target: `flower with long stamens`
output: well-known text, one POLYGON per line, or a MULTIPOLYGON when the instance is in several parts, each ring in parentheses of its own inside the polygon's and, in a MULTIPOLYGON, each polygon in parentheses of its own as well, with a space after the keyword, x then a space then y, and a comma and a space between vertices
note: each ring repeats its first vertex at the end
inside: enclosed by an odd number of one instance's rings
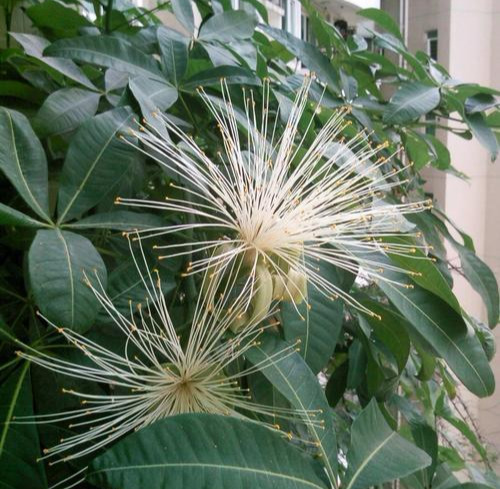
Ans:
POLYGON ((310 283, 326 295, 335 298, 340 296, 350 304, 369 312, 352 297, 318 273, 317 261, 323 261, 373 280, 390 280, 383 275, 384 268, 414 274, 376 258, 382 254, 412 255, 416 250, 413 244, 392 238, 400 235, 402 215, 430 208, 430 201, 393 203, 386 200, 387 192, 406 183, 402 176, 409 168, 390 169, 390 159, 380 155, 389 144, 371 144, 367 133, 363 131, 348 140, 343 135, 351 123, 347 118, 348 108, 339 109, 318 131, 313 141, 307 144, 305 134, 311 131, 315 120, 313 115, 303 128, 312 77, 306 77, 290 111, 284 130, 280 133, 279 114, 271 114, 270 81, 264 81, 262 103, 256 104, 253 93, 245 93, 245 113, 233 106, 229 89, 225 83, 221 83, 222 99, 198 90, 217 123, 224 151, 211 160, 193 139, 161 114, 156 114, 178 143, 168 140, 152 126, 141 126, 139 131, 131 130, 141 142, 143 151, 178 176, 179 183, 171 183, 177 194, 160 201, 117 198, 119 204, 165 210, 191 216, 182 223, 142 232, 141 238, 188 231, 189 240, 154 246, 167 252, 163 258, 195 254, 186 273, 194 273, 210 269, 214 273, 224 273, 236 259, 246 266, 249 278, 254 281, 258 267, 265 264, 274 280, 274 298, 287 298, 299 303, 306 295, 306 283, 310 283), (179 188, 184 192, 184 199, 178 195, 179 188))
POLYGON ((147 292, 146 305, 138 308, 135 314, 130 303, 130 315, 125 315, 118 311, 103 289, 96 273, 96 287, 87 279, 88 284, 101 304, 124 336, 124 352, 119 354, 72 330, 51 325, 88 358, 89 362, 75 363, 25 346, 25 351, 19 351, 18 355, 38 365, 64 375, 112 387, 113 393, 92 394, 69 389, 64 391, 80 399, 81 407, 65 412, 15 419, 15 423, 45 423, 68 422, 71 429, 83 430, 60 441, 58 445, 44 450, 44 458, 62 456, 58 461, 74 459, 95 451, 133 430, 139 429, 165 417, 183 413, 206 412, 240 417, 251 412, 252 416, 271 417, 270 422, 277 418, 301 420, 305 414, 306 423, 315 423, 316 413, 289 409, 278 409, 253 402, 247 389, 241 387, 241 379, 285 358, 297 349, 297 344, 291 345, 273 355, 265 362, 240 369, 230 368, 250 348, 256 345, 259 336, 265 329, 277 325, 271 319, 272 310, 266 316, 270 319, 264 326, 258 321, 247 324, 236 335, 231 332, 231 326, 241 313, 248 289, 231 296, 232 283, 221 284, 212 280, 207 294, 200 294, 186 342, 179 336, 168 313, 158 271, 150 271, 141 246, 141 260, 132 255, 143 284, 147 292), (218 296, 212 298, 216 289, 218 296))

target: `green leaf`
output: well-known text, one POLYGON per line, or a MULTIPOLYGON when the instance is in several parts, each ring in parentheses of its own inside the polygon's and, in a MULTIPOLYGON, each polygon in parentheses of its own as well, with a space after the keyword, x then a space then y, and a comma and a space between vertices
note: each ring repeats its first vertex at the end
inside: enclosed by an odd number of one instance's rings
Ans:
POLYGON ((459 484, 459 480, 455 476, 452 471, 449 465, 445 462, 441 462, 436 468, 435 474, 432 485, 433 489, 450 489, 455 486, 459 484))
POLYGON ((180 488, 199 489, 228 487, 270 489, 326 489, 326 485, 319 477, 319 464, 290 445, 278 434, 253 422, 210 414, 182 414, 159 421, 128 437, 93 461, 89 469, 88 480, 93 484, 110 489, 125 489, 150 488, 159 489, 180 488))
MULTIPOLYGON (((412 255, 405 255, 389 254, 391 261, 404 270, 415 273, 410 277, 413 281, 422 287, 432 292, 450 305, 457 313, 461 314, 461 308, 459 303, 451 288, 439 270, 430 259, 426 257, 422 251, 416 248, 412 255)), ((394 243, 411 246, 412 242, 409 238, 391 238, 390 241, 394 243)))
POLYGON ((303 412, 302 419, 306 425, 310 435, 317 447, 318 453, 325 467, 330 482, 336 487, 337 469, 337 446, 334 426, 328 403, 315 375, 309 368, 301 356, 297 352, 289 353, 289 345, 274 335, 265 332, 259 338, 260 344, 248 350, 246 356, 253 365, 261 365, 262 373, 282 395, 286 397, 293 407, 303 412), (318 410, 322 413, 318 416, 309 412, 318 410), (323 427, 318 427, 318 422, 324 422, 323 427))
POLYGON ((470 237, 458 228, 448 219, 448 221, 457 231, 463 239, 464 245, 460 244, 450 233, 444 223, 440 221, 434 216, 432 216, 435 221, 435 225, 457 251, 460 259, 463 273, 473 288, 478 292, 487 308, 488 318, 488 323, 492 329, 498 323, 499 313, 499 301, 498 284, 495 276, 491 269, 475 254, 472 241, 470 237))
MULTIPOLYGON (((147 307, 147 291, 142 280, 137 271, 136 266, 131 258, 121 262, 119 266, 110 273, 108 278, 107 293, 114 307, 124 314, 129 314, 130 310, 130 299, 135 306, 141 303, 143 307, 147 307)), ((173 273, 162 273, 161 289, 164 296, 176 288, 176 281, 173 273)), ((101 315, 105 321, 109 319, 109 315, 103 311, 101 315)))
MULTIPOLYGON (((268 23, 268 11, 265 5, 259 2, 259 0, 243 0, 243 3, 244 2, 251 5, 258 13, 266 24, 268 23)), ((245 5, 242 9, 246 9, 245 5)))
POLYGON ((342 398, 344 394, 347 387, 347 380, 349 365, 347 361, 344 361, 341 365, 336 368, 331 374, 325 389, 325 394, 329 403, 331 407, 335 407, 342 398))
POLYGON ((499 319, 499 297, 498 284, 495 276, 491 269, 471 250, 453 240, 450 242, 458 252, 463 272, 471 285, 478 293, 481 297, 487 309, 488 319, 488 323, 491 328, 495 327, 499 319))
POLYGON ((49 95, 39 110, 34 120, 34 124, 40 137, 45 137, 57 134, 61 134, 69 132, 79 127, 81 123, 93 116, 96 113, 100 97, 98 93, 78 88, 64 88, 49 95))
POLYGON ((404 275, 386 270, 385 274, 386 278, 404 285, 400 286, 384 281, 380 281, 379 286, 412 327, 414 331, 430 345, 445 360, 456 375, 469 390, 480 397, 489 396, 494 390, 495 381, 492 372, 480 343, 475 335, 470 334, 461 316, 443 300, 419 286, 411 284, 410 279, 404 275))
POLYGON ((66 231, 54 230, 39 230, 29 250, 29 276, 31 285, 36 303, 46 318, 58 326, 67 327, 82 332, 91 326, 97 314, 99 303, 91 289, 85 284, 83 272, 86 272, 91 281, 96 274, 105 288, 106 282, 106 269, 101 257, 90 241, 85 237, 66 231))
POLYGON ((245 68, 233 66, 220 66, 210 69, 201 71, 197 73, 184 82, 181 86, 185 89, 192 89, 201 86, 220 84, 221 78, 224 78, 228 84, 238 84, 255 85, 260 86, 261 82, 252 71, 245 68))
POLYGON ((373 20, 373 21, 400 40, 403 41, 399 28, 398 23, 394 20, 390 14, 380 9, 374 8, 368 8, 357 11, 357 15, 373 20))
POLYGON ((423 137, 427 142, 430 146, 434 157, 433 166, 443 171, 449 169, 451 164, 451 158, 450 153, 448 149, 439 139, 434 136, 430 134, 424 134, 423 137))
POLYGON ((95 214, 70 224, 65 225, 66 228, 77 229, 106 229, 124 231, 130 231, 155 228, 164 225, 163 219, 159 215, 120 210, 116 210, 118 211, 95 214))
POLYGON ((0 204, 0 225, 5 225, 27 227, 35 227, 33 228, 43 227, 45 224, 23 213, 1 203, 0 204))
POLYGON ((425 212, 415 213, 407 216, 408 220, 416 225, 418 230, 422 232, 423 236, 428 244, 432 247, 432 255, 436 256, 441 260, 446 261, 446 251, 442 237, 439 231, 440 226, 444 225, 436 216, 429 211, 425 212))
POLYGON ((136 151, 127 143, 120 140, 117 135, 126 130, 133 117, 129 108, 121 107, 97 116, 84 123, 72 139, 67 153, 62 171, 58 196, 58 206, 59 222, 63 222, 79 216, 84 212, 97 204, 112 190, 113 186, 135 161, 136 151))
POLYGON ((176 32, 169 28, 163 27, 159 27, 157 31, 157 37, 162 57, 162 66, 170 82, 178 87, 185 74, 187 69, 189 53, 189 39, 176 32))
POLYGON ((491 157, 491 162, 495 160, 498 154, 498 142, 492 130, 486 123, 484 115, 479 112, 465 115, 465 120, 474 135, 479 141, 490 153, 491 157))
POLYGON ((0 107, 0 168, 14 186, 25 201, 33 210, 37 214, 45 220, 50 221, 48 197, 48 173, 46 157, 42 146, 34 132, 27 118, 22 113, 0 107))
POLYGON ((206 41, 229 42, 238 39, 246 39, 251 37, 257 23, 255 17, 241 10, 230 10, 212 16, 201 26, 198 37, 198 41, 208 42, 206 41))
POLYGON ((347 470, 343 486, 347 489, 361 489, 381 484, 410 474, 431 464, 431 458, 424 452, 406 440, 390 428, 378 407, 376 401, 372 400, 368 405, 358 416, 352 425, 351 434, 351 443, 347 457, 347 470))
POLYGON ((348 371, 346 381, 346 385, 348 389, 357 389, 364 379, 366 374, 367 358, 363 345, 359 339, 354 339, 354 340, 349 347, 348 354, 348 371))
POLYGON ((0 96, 5 97, 13 97, 28 101, 33 103, 37 105, 41 104, 46 95, 44 92, 34 87, 29 84, 14 80, 0 80, 0 96))
POLYGON ((27 55, 34 57, 49 67, 54 69, 65 76, 90 89, 96 90, 96 87, 77 65, 73 61, 49 56, 44 56, 44 51, 50 44, 50 42, 42 37, 30 34, 16 33, 10 33, 11 36, 22 45, 27 55))
POLYGON ((159 110, 162 112, 174 104, 177 99, 178 95, 177 89, 169 83, 165 81, 160 81, 154 80, 148 77, 137 77, 129 81, 129 86, 131 91, 138 102, 141 108, 142 115, 151 126, 155 127, 158 132, 163 133, 167 139, 168 134, 163 123, 153 114, 159 110))
POLYGON ((281 43, 284 46, 306 66, 310 70, 316 73, 321 80, 329 84, 332 89, 339 90, 339 80, 338 75, 329 60, 318 48, 311 44, 303 41, 283 30, 260 24, 259 27, 262 31, 281 43))
POLYGON ((444 413, 442 415, 443 419, 444 419, 458 430, 470 443, 477 451, 484 463, 488 463, 488 454, 486 448, 478 437, 476 433, 470 425, 452 414, 451 409, 450 412, 444 413))
MULTIPOLYGON (((343 302, 339 300, 333 301, 308 283, 307 302, 310 307, 304 302, 298 306, 288 302, 282 302, 281 309, 281 315, 285 338, 290 341, 301 340, 301 349, 300 353, 313 372, 318 373, 327 363, 334 351, 342 328, 343 318, 343 302)), ((352 284, 351 280, 347 279, 347 275, 337 268, 328 264, 320 263, 320 274, 326 280, 344 290, 348 290, 352 284)))
POLYGON ((172 85, 165 81, 159 81, 146 77, 136 77, 129 82, 130 88, 135 97, 136 97, 142 108, 147 106, 151 110, 159 110, 163 112, 174 104, 178 97, 177 89, 172 85))
POLYGON ((423 84, 419 82, 407 82, 402 84, 390 100, 383 117, 384 122, 391 124, 403 124, 412 121, 436 108, 439 104, 440 100, 440 95, 439 88, 423 84))
POLYGON ((62 39, 55 42, 44 50, 44 55, 51 56, 57 56, 115 69, 118 71, 140 76, 151 76, 153 75, 162 79, 162 75, 154 58, 140 51, 121 39, 114 37, 102 35, 98 36, 87 36, 68 39, 62 39))
POLYGON ((0 388, 0 462, 1 486, 10 489, 44 489, 48 487, 42 463, 36 461, 40 455, 38 432, 34 424, 15 425, 10 423, 15 417, 24 416, 33 416, 33 404, 29 368, 31 363, 25 362, 22 366, 12 373, 0 388))
POLYGON ((404 322, 400 316, 386 307, 383 306, 378 302, 356 297, 358 300, 372 312, 382 317, 384 320, 379 320, 373 316, 365 314, 363 316, 373 331, 373 335, 380 340, 387 349, 392 353, 399 372, 400 374, 406 365, 410 350, 410 340, 404 322))
POLYGON ((416 375, 419 380, 423 382, 428 382, 433 378, 434 374, 438 361, 436 357, 433 353, 429 353, 421 343, 415 338, 413 338, 413 345, 420 360, 420 366, 417 375, 416 375))
POLYGON ((449 489, 493 489, 495 486, 482 483, 474 482, 468 482, 461 484, 450 487, 449 489))
POLYGON ((432 160, 432 155, 429 146, 420 133, 410 130, 406 130, 403 137, 404 138, 405 148, 411 161, 414 165, 416 170, 419 171, 432 160))
POLYGON ((190 34, 194 34, 195 30, 195 26, 193 8, 191 0, 172 0, 172 4, 173 12, 177 20, 188 30, 190 34))
POLYGON ((44 2, 30 6, 26 9, 26 13, 37 27, 47 28, 64 31, 67 30, 75 30, 81 27, 88 27, 93 25, 87 18, 79 14, 75 9, 64 6, 63 4, 54 0, 45 0, 44 2))
POLYGON ((432 463, 425 469, 414 474, 424 487, 428 488, 432 487, 432 482, 438 459, 438 437, 436 431, 429 425, 422 423, 411 423, 410 426, 412 436, 417 446, 426 452, 432 458, 432 463))
POLYGON ((466 113, 482 112, 494 107, 496 107, 499 103, 493 95, 485 93, 480 93, 469 97, 465 100, 464 107, 466 113))

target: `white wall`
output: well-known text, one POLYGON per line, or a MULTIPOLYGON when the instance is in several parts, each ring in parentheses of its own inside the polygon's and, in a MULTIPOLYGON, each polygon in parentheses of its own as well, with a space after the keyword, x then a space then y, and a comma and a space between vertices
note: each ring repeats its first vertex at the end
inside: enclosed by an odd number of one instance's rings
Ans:
MULTIPOLYGON (((409 9, 408 22, 408 43, 411 51, 426 50, 426 32, 434 29, 438 29, 438 61, 446 67, 453 77, 469 82, 500 88, 500 58, 497 50, 500 45, 500 29, 493 27, 500 25, 500 0, 408 0, 409 9)), ((454 176, 429 169, 424 173, 428 180, 428 188, 434 193, 438 203, 452 220, 473 237, 478 255, 486 261, 500 280, 500 220, 497 213, 500 208, 500 160, 494 164, 490 162, 488 153, 477 140, 468 141, 449 133, 442 132, 437 134, 445 142, 450 152, 453 167, 469 176, 469 181, 463 181, 454 176)), ((481 400, 470 400, 473 412, 478 419, 481 432, 496 452, 500 453, 500 386, 492 397, 481 400)), ((486 320, 485 308, 479 296, 460 275, 455 274, 455 292, 466 310, 480 319, 486 320)), ((500 382, 500 353, 492 363, 498 384, 500 382)), ((383 0, 389 11, 396 11, 400 0, 383 0)), ((449 248, 448 254, 450 261, 459 263, 455 252, 449 248)), ((500 327, 495 332, 500 345, 500 327)))

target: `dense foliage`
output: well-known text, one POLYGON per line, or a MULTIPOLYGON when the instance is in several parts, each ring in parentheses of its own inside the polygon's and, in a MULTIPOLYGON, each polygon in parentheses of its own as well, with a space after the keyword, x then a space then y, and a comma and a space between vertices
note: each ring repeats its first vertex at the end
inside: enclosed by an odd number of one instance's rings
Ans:
MULTIPOLYGON (((15 355, 16 350, 36 352, 87 365, 86 360, 36 314, 38 310, 50 321, 114 351, 123 351, 125 342, 83 280, 83 271, 97 274, 118 311, 128 313, 130 300, 145 307, 145 292, 121 232, 154 228, 183 218, 173 213, 138 210, 115 205, 115 197, 163 199, 176 178, 143 155, 126 129, 140 118, 155 127, 154 111, 161 111, 190 134, 209 156, 222 149, 212 116, 195 91, 200 85, 215 99, 221 96, 219 80, 225 78, 236 108, 243 109, 241 86, 252 87, 258 98, 264 77, 270 79, 272 109, 287 114, 306 69, 316 73, 307 116, 317 112, 313 125, 301 124, 306 147, 337 108, 349 105, 352 124, 345 132, 346 139, 366 128, 375 143, 390 141, 384 156, 394 155, 387 165, 401 169, 406 158, 414 163, 387 198, 395 202, 426 199, 420 171, 427 166, 456 174, 447 149, 435 135, 435 128, 451 131, 466 139, 477 138, 496 159, 500 119, 492 89, 454 79, 425 53, 409 53, 393 20, 381 11, 369 8, 359 13, 379 25, 369 41, 356 35, 345 39, 304 0, 316 44, 307 43, 268 25, 266 9, 255 0, 241 1, 242 10, 232 11, 229 0, 173 0, 150 11, 122 2, 46 2, 24 2, 22 8, 35 27, 28 33, 10 32, 0 58, 0 167, 2 171, 0 309, 0 485, 15 488, 45 488, 89 465, 87 480, 78 487, 134 488, 200 487, 327 488, 361 489, 397 480, 406 487, 443 489, 463 485, 453 472, 465 469, 473 484, 500 487, 490 468, 491 457, 456 389, 461 385, 480 398, 492 394, 495 382, 489 364, 494 352, 492 329, 499 319, 498 290, 493 273, 475 254, 472 240, 437 209, 407 216, 421 234, 418 244, 428 251, 429 260, 390 255, 393 264, 419 273, 395 278, 411 286, 404 290, 360 280, 342 270, 324 270, 334 282, 384 319, 379 320, 339 301, 332 302, 310 287, 306 327, 290 302, 277 311, 281 326, 261 336, 259 348, 248 350, 242 362, 254 363, 301 339, 301 348, 273 366, 242 378, 254 402, 325 413, 322 427, 295 419, 286 421, 282 433, 242 419, 211 414, 184 414, 165 418, 88 457, 54 465, 37 460, 43 448, 52 446, 71 432, 67 423, 15 424, 16 418, 77 408, 78 400, 63 391, 112 392, 117 387, 104 383, 87 384, 40 368, 15 355), (485 302, 488 325, 467 315, 452 292, 453 280, 445 249, 446 241, 459 253, 462 273, 485 302), (154 11, 172 10, 183 32, 162 26, 154 11), (324 87, 320 110, 315 108, 324 87), (448 128, 446 120, 460 121, 448 128)), ((199 277, 184 277, 185 259, 158 260, 147 239, 143 244, 149 263, 160 269, 166 302, 179 335, 188 329, 197 292, 201 287, 199 277)), ((11 16, 20 4, 5 2, 3 6, 9 30, 11 16)), ((160 236, 155 243, 167 244, 178 237, 160 236)))

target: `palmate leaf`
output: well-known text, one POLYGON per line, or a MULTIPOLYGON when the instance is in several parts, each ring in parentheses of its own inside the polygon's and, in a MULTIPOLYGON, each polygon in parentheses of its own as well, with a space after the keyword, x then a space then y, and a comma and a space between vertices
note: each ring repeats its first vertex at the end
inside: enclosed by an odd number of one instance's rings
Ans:
POLYGON ((245 68, 234 66, 218 66, 218 67, 200 71, 182 83, 182 87, 185 89, 194 89, 200 86, 215 85, 221 84, 220 83, 221 78, 224 78, 227 84, 243 84, 260 86, 261 82, 259 78, 251 71, 245 68))
POLYGON ((109 193, 117 182, 130 168, 136 162, 136 151, 128 144, 120 140, 118 136, 127 129, 132 122, 133 114, 129 108, 121 107, 96 116, 84 123, 72 139, 67 153, 61 175, 61 180, 58 195, 58 206, 59 222, 64 222, 79 216, 101 201, 103 197, 109 193))
POLYGON ((33 227, 35 228, 47 225, 23 213, 1 203, 0 204, 0 225, 8 225, 26 227, 33 227))
POLYGON ((208 19, 201 27, 199 32, 198 41, 206 41, 229 42, 238 39, 245 39, 251 37, 257 23, 255 17, 242 10, 233 10, 217 14, 208 19))
POLYGON ((458 253, 460 258, 460 262, 464 273, 471 286, 479 293, 487 309, 488 323, 491 328, 495 327, 499 319, 499 297, 498 284, 495 276, 491 269, 472 251, 454 240, 451 240, 451 243, 458 253))
POLYGON ((131 211, 117 210, 118 211, 94 214, 75 222, 65 225, 65 228, 76 229, 104 229, 124 231, 130 231, 147 229, 159 227, 163 224, 163 220, 160 216, 155 214, 141 213, 131 211))
POLYGON ((29 367, 30 363, 26 362, 15 371, 14 371, 0 388, 0 487, 11 489, 45 489, 47 485, 43 464, 36 461, 40 454, 38 434, 36 426, 32 424, 15 425, 11 423, 15 416, 33 416, 31 383, 29 367))
POLYGON ((75 129, 83 122, 91 117, 96 113, 100 97, 100 94, 85 89, 75 88, 64 88, 49 95, 43 103, 34 120, 34 124, 40 137, 44 137, 56 134, 61 134, 69 132, 75 129))
POLYGON ((463 272, 470 284, 478 293, 486 306, 488 318, 488 323, 491 328, 495 327, 498 322, 500 309, 498 284, 495 276, 492 270, 475 253, 471 237, 459 229, 450 219, 446 217, 447 222, 460 234, 464 244, 460 243, 452 236, 444 222, 440 220, 437 216, 430 215, 429 225, 434 226, 434 232, 440 232, 450 243, 458 253, 463 272))
POLYGON ((157 37, 162 57, 162 66, 170 82, 178 87, 186 72, 188 63, 189 51, 189 45, 190 39, 169 28, 163 27, 159 27, 157 31, 157 37))
POLYGON ((386 271, 386 277, 394 281, 415 288, 406 288, 384 281, 380 281, 379 286, 395 306, 406 319, 408 325, 436 351, 438 355, 445 359, 452 370, 469 390, 480 397, 489 396, 494 390, 495 382, 494 377, 478 338, 474 335, 470 334, 462 317, 443 300, 418 285, 412 285, 407 277, 399 273, 386 271))
POLYGON ((13 38, 22 45, 27 55, 32 56, 46 65, 74 81, 90 89, 97 90, 95 86, 80 68, 71 60, 48 56, 43 55, 44 49, 50 45, 50 42, 42 37, 31 34, 17 33, 10 33, 13 38))
MULTIPOLYGON (((292 342, 297 339, 301 338, 301 348, 300 353, 314 373, 318 373, 326 364, 330 358, 336 346, 342 327, 344 306, 341 300, 333 301, 309 284, 307 294, 307 302, 310 307, 304 302, 297 306, 289 302, 283 302, 281 306, 281 315, 285 338, 292 342)), ((352 284, 354 277, 329 264, 319 263, 321 276, 344 290, 348 290, 352 284)))
POLYGON ((71 232, 56 230, 39 230, 29 250, 29 277, 36 303, 44 315, 58 326, 71 328, 81 332, 91 326, 98 312, 98 302, 90 288, 84 282, 84 270, 91 281, 97 272, 104 287, 106 283, 106 269, 101 257, 90 241, 86 238, 71 232))
POLYGON ((358 416, 352 425, 351 438, 351 444, 347 458, 347 471, 345 475, 344 485, 345 489, 362 489, 384 483, 410 474, 429 465, 432 460, 425 452, 406 440, 390 428, 378 407, 376 401, 372 400, 368 405, 358 416))
POLYGON ((188 30, 190 34, 194 34, 196 28, 195 23, 192 0, 172 0, 172 8, 175 16, 178 21, 188 30))
POLYGON ((27 118, 22 114, 16 111, 0 108, 0 168, 25 201, 33 210, 37 214, 45 220, 50 221, 48 197, 48 175, 47 160, 42 146, 35 134, 27 118))
MULTIPOLYGON (((130 311, 130 300, 136 308, 138 304, 142 304, 143 308, 147 306, 147 291, 138 273, 135 265, 132 259, 127 259, 111 272, 108 278, 107 293, 114 306, 121 312, 127 315, 130 311)), ((171 274, 162 273, 161 288, 162 292, 165 296, 172 291, 176 285, 175 275, 171 274)), ((109 315, 102 310, 100 318, 104 321, 109 321, 109 315)))
POLYGON ((372 334, 376 338, 381 341, 384 346, 393 356, 399 373, 402 373, 407 362, 410 351, 410 339, 406 327, 404 319, 396 313, 378 302, 370 300, 364 297, 356 297, 360 302, 372 312, 381 316, 384 320, 380 320, 367 314, 362 314, 365 320, 372 331, 371 341, 374 341, 372 334))
POLYGON ((259 338, 260 344, 248 350, 246 356, 253 365, 264 362, 268 365, 260 371, 290 403, 293 407, 304 412, 302 419, 306 425, 313 442, 317 445, 318 455, 324 465, 331 484, 337 486, 337 447, 335 431, 329 406, 324 393, 316 377, 307 365, 299 353, 282 352, 287 345, 276 336, 265 332, 259 338), (318 422, 323 424, 318 426, 318 422))
POLYGON ((129 85, 130 89, 140 106, 142 114, 148 124, 154 127, 165 138, 169 139, 168 133, 163 123, 155 117, 155 112, 160 111, 162 112, 174 104, 178 96, 177 89, 172 85, 165 81, 158 81, 148 77, 140 76, 130 80, 129 85))
POLYGON ((439 88, 423 84, 419 82, 403 83, 392 97, 387 107, 383 118, 385 122, 392 124, 403 124, 416 119, 422 115, 427 113, 437 107, 440 101, 440 93, 439 88))
POLYGON ((400 40, 403 41, 399 27, 397 23, 390 14, 380 9, 374 8, 367 8, 357 12, 357 15, 367 18, 372 20, 396 37, 400 40))
POLYGON ((304 63, 305 66, 317 74, 321 81, 326 82, 332 89, 338 89, 339 85, 339 81, 337 72, 331 64, 329 59, 315 46, 301 40, 284 30, 271 27, 260 24, 259 27, 267 34, 287 48, 291 53, 304 63))
MULTIPOLYGON (((392 261, 402 269, 418 273, 418 275, 412 275, 411 279, 420 286, 432 292, 450 305, 457 313, 461 314, 461 308, 459 303, 450 286, 434 263, 429 259, 427 259, 421 250, 415 248, 415 252, 410 255, 405 255, 389 254, 392 261)), ((411 246, 412 242, 409 238, 391 238, 391 242, 411 246)))
MULTIPOLYGON (((452 297, 442 296, 447 290, 442 290, 439 297, 417 283, 431 287, 424 277, 415 278, 415 282, 406 275, 383 267, 385 280, 380 280, 378 284, 380 288, 406 320, 405 324, 420 338, 419 342, 424 342, 440 357, 446 361, 455 374, 470 391, 480 397, 489 396, 495 389, 495 380, 484 351, 478 338, 469 332, 462 316, 451 306, 449 301, 453 304, 452 297), (447 301, 440 297, 446 297, 447 301)), ((376 259, 379 264, 389 263, 388 258, 380 254, 375 257, 371 254, 369 258, 376 259)), ((360 257, 364 254, 354 250, 360 257)))
POLYGON ((108 489, 128 489, 149 488, 160 489, 183 488, 195 489, 216 488, 261 489, 326 489, 327 485, 318 475, 321 469, 318 462, 306 456, 293 447, 276 432, 252 422, 210 414, 183 414, 159 421, 128 437, 94 460, 89 468, 88 479, 94 485, 108 489))
POLYGON ((465 115, 465 119, 474 135, 479 141, 490 153, 491 162, 497 158, 499 145, 495 134, 487 124, 484 115, 479 112, 476 113, 465 115))
POLYGON ((155 76, 161 80, 162 76, 161 72, 155 59, 146 55, 122 39, 115 37, 101 35, 99 36, 87 36, 58 40, 45 49, 44 55, 60 57, 116 69, 116 70, 140 76, 155 76))
POLYGON ((47 0, 41 3, 33 5, 26 9, 26 13, 37 27, 42 27, 58 30, 75 30, 82 27, 88 27, 93 25, 91 21, 77 12, 77 10, 66 6, 54 0, 47 0))

